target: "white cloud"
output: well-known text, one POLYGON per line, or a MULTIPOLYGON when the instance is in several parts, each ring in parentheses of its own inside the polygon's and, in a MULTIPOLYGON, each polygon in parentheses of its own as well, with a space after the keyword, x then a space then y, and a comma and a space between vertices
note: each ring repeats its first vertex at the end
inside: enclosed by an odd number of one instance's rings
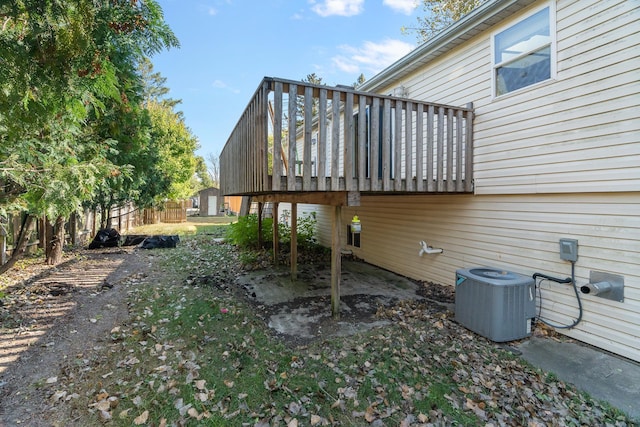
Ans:
POLYGON ((312 0, 312 10, 322 17, 333 16, 331 15, 348 16, 352 16, 360 14, 364 9, 364 0, 322 0, 322 3, 317 4, 312 0))
POLYGON ((380 71, 407 54, 415 47, 408 43, 398 40, 388 39, 380 43, 367 41, 360 47, 356 47, 345 45, 337 47, 342 53, 333 57, 332 61, 335 66, 342 71, 353 74, 362 73, 372 75, 380 71))
POLYGON ((218 11, 215 8, 211 7, 208 10, 208 14, 212 16, 213 16, 217 15, 218 11))
POLYGON ((409 15, 417 8, 419 4, 419 0, 383 0, 383 4, 389 7, 395 11, 409 15))
POLYGON ((240 90, 236 88, 229 86, 228 84, 221 80, 218 79, 213 81, 212 86, 213 87, 217 89, 223 89, 229 91, 233 93, 240 93, 240 90))

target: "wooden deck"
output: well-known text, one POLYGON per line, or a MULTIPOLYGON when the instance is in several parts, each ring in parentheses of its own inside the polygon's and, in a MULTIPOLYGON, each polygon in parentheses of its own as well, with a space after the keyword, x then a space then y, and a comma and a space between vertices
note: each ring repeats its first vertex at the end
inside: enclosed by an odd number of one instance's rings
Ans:
POLYGON ((467 193, 473 191, 472 137, 473 106, 456 107, 391 96, 360 92, 347 87, 331 87, 273 78, 265 78, 250 101, 228 140, 220 156, 221 190, 224 195, 276 196, 296 193, 303 200, 305 193, 324 192, 381 193, 387 194, 440 193, 467 193))

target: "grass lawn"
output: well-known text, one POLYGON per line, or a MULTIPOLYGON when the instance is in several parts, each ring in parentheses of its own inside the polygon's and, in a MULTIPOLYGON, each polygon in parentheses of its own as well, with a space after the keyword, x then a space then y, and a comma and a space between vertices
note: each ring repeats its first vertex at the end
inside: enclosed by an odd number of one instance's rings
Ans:
POLYGON ((223 237, 227 225, 237 220, 237 216, 188 216, 187 222, 171 224, 165 223, 152 224, 136 227, 124 233, 130 235, 134 234, 147 235, 173 235, 177 234, 182 236, 186 235, 203 234, 211 234, 219 237, 223 237))
POLYGON ((380 315, 392 320, 392 325, 347 337, 323 339, 302 347, 291 347, 275 336, 250 303, 234 291, 234 279, 239 272, 239 252, 229 244, 213 241, 226 227, 220 219, 192 218, 185 224, 132 230, 132 234, 152 233, 165 234, 178 233, 184 236, 178 248, 143 252, 148 269, 118 284, 127 292, 130 321, 113 329, 103 343, 66 362, 56 385, 59 394, 71 397, 59 403, 68 415, 67 425, 158 426, 380 426, 591 425, 631 425, 624 414, 579 392, 550 375, 529 366, 514 355, 457 325, 448 315, 430 313, 428 306, 402 304, 382 311, 380 315))

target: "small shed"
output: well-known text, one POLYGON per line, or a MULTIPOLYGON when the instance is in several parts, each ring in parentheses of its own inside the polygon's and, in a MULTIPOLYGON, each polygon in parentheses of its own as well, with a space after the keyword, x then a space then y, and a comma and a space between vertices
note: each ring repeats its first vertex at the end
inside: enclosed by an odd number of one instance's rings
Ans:
POLYGON ((220 190, 214 187, 210 187, 199 191, 199 215, 204 216, 218 216, 224 214, 224 198, 220 194, 220 190))

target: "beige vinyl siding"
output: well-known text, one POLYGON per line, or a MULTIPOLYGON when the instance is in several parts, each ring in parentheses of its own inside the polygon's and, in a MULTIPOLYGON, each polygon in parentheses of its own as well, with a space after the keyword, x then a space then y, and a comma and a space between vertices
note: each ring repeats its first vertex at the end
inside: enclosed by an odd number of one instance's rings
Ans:
MULTIPOLYGON (((402 84, 409 90, 409 97, 460 106, 473 101, 476 112, 474 123, 474 177, 476 194, 560 193, 640 190, 640 78, 640 2, 587 0, 576 2, 559 0, 556 4, 557 26, 557 74, 556 78, 495 99, 491 98, 491 36, 497 28, 492 28, 401 82, 391 83, 379 92, 385 93, 402 84)), ((521 16, 515 16, 506 25, 517 23, 521 16)), ((534 7, 544 4, 540 1, 534 7)))
MULTIPOLYGON (((391 82, 378 92, 391 93, 395 87, 405 86, 411 98, 453 105, 474 104, 474 163, 475 195, 381 196, 362 196, 362 206, 343 208, 343 225, 357 212, 362 222, 361 248, 348 248, 365 261, 411 278, 454 286, 456 269, 477 266, 492 266, 528 275, 538 272, 561 278, 571 276, 571 263, 559 259, 559 238, 571 238, 579 240, 579 257, 574 269, 578 286, 588 283, 591 270, 623 276, 625 301, 621 303, 590 295, 581 295, 585 313, 579 326, 561 333, 640 362, 640 77, 640 1, 558 0, 555 4, 557 23, 557 78, 494 99, 491 95, 491 36, 498 28, 491 28, 399 82, 391 82), (444 250, 444 254, 419 256, 420 240, 444 250)), ((570 324, 578 315, 578 306, 572 286, 542 281, 540 307, 543 318, 557 324, 570 324)), ((329 246, 331 236, 331 207, 320 207, 318 213, 320 243, 329 246)), ((504 24, 518 23, 520 14, 504 24)), ((540 7, 545 2, 537 2, 532 8, 540 7)))
MULTIPOLYGON (((318 210, 318 205, 302 204, 298 204, 297 209, 297 218, 303 218, 312 215, 316 214, 318 210)), ((291 209, 291 203, 286 202, 282 202, 278 204, 278 218, 280 221, 285 213, 290 217, 291 209)), ((329 217, 329 221, 331 220, 329 217)))
MULTIPOLYGON (((585 315, 576 329, 562 332, 578 339, 640 362, 640 223, 640 200, 637 193, 594 193, 568 195, 436 196, 391 196, 363 197, 360 208, 343 208, 343 224, 347 224, 356 211, 362 221, 361 248, 351 248, 354 254, 368 262, 411 278, 454 286, 456 269, 477 266, 492 266, 528 275, 539 272, 561 278, 571 276, 571 263, 559 259, 559 238, 573 238, 579 240, 579 256, 575 270, 578 287, 588 282, 591 270, 623 275, 625 300, 621 303, 589 295, 581 295, 585 315), (419 240, 424 240, 430 245, 444 250, 444 254, 419 256, 419 240)), ((577 317, 577 301, 570 285, 544 282, 541 286, 542 315, 546 320, 559 324, 567 324, 577 317)), ((330 207, 319 207, 318 214, 321 234, 320 241, 326 245, 330 240, 330 207)))
POLYGON ((306 211, 312 211, 316 213, 316 236, 320 245, 330 248, 331 247, 332 217, 333 207, 324 205, 304 205, 300 204, 300 209, 306 211))
POLYGON ((490 80, 491 68, 488 39, 484 38, 456 50, 450 55, 431 65, 428 70, 416 73, 404 83, 408 89, 410 98, 421 99, 452 105, 465 105, 469 102, 475 103, 484 98, 487 103, 490 96, 490 80))
POLYGON ((640 6, 637 2, 591 1, 569 2, 557 1, 557 77, 556 81, 495 100, 477 112, 475 140, 475 178, 477 194, 615 191, 640 190, 640 145, 637 140, 640 129, 640 50, 640 6))

